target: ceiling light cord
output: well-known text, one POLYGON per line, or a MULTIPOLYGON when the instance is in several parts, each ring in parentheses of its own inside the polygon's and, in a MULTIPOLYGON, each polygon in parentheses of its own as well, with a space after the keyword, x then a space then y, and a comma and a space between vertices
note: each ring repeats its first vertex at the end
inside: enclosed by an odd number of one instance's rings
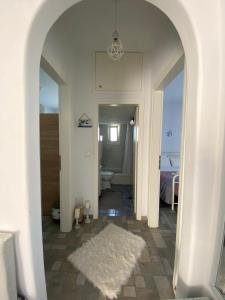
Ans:
POLYGON ((114 0, 114 30, 117 31, 117 4, 118 0, 114 0))
POLYGON ((107 49, 108 56, 113 60, 120 60, 124 54, 124 51, 122 43, 119 37, 119 34, 117 28, 117 7, 118 0, 114 0, 114 31, 112 35, 113 40, 112 43, 107 49))

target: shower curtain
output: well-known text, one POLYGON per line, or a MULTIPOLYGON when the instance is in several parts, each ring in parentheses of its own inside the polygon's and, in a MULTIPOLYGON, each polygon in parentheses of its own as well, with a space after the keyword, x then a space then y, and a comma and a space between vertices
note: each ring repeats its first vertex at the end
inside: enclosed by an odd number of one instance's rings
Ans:
POLYGON ((133 149, 132 126, 131 128, 130 124, 127 124, 125 141, 124 154, 123 160, 122 173, 130 176, 131 174, 132 176, 132 171, 133 157, 132 159, 133 153, 133 149))

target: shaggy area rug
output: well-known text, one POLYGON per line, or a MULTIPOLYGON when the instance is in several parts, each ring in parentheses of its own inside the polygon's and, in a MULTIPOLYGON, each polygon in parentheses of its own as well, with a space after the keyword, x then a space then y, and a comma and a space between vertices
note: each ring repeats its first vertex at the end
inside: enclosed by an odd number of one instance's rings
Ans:
POLYGON ((68 260, 78 269, 83 273, 85 277, 95 285, 101 291, 103 295, 111 299, 117 298, 117 295, 120 293, 122 285, 126 284, 138 259, 140 256, 142 251, 146 244, 142 238, 124 229, 113 224, 110 224, 93 238, 88 241, 68 257, 68 260))

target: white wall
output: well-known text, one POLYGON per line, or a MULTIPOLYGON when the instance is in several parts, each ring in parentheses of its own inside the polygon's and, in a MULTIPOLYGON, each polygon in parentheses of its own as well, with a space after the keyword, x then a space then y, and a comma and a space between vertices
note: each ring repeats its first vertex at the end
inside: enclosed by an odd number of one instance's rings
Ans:
POLYGON ((43 113, 55 113, 59 112, 59 92, 58 85, 41 67, 40 69, 40 85, 39 92, 40 112, 43 113))
MULTIPOLYGON (((212 273, 215 274, 215 259, 214 254, 217 247, 218 221, 217 215, 220 208, 220 199, 218 187, 224 184, 221 180, 222 158, 222 148, 221 137, 224 131, 224 107, 221 101, 214 101, 221 98, 222 93, 220 73, 215 73, 215 69, 222 68, 220 55, 216 50, 222 47, 221 38, 218 33, 207 37, 208 32, 212 29, 216 31, 221 24, 216 24, 215 19, 221 18, 221 2, 211 6, 209 1, 206 8, 204 3, 205 15, 201 14, 200 9, 203 3, 193 9, 193 3, 183 1, 183 5, 192 11, 192 16, 197 22, 193 27, 194 31, 199 33, 196 37, 198 43, 202 45, 201 50, 195 52, 196 48, 190 46, 190 34, 184 33, 187 27, 183 13, 178 16, 183 25, 178 30, 181 35, 187 64, 187 71, 185 115, 184 129, 185 133, 185 140, 183 158, 185 163, 181 169, 181 178, 184 182, 182 193, 183 197, 182 210, 178 217, 178 222, 181 222, 181 228, 177 235, 180 239, 179 243, 175 246, 179 248, 178 259, 178 280, 176 284, 177 296, 206 294, 212 291, 211 287, 215 284, 212 273), (198 54, 200 59, 194 58, 194 54, 198 54), (210 17, 213 9, 214 18, 210 17), (210 122, 212 118, 212 111, 214 123, 210 122), (191 64, 189 58, 193 58, 191 64), (196 74, 193 70, 198 70, 196 74), (212 61, 209 57, 213 57, 212 61)), ((154 65, 155 72, 152 73, 152 83, 156 88, 160 82, 160 78, 168 72, 169 66, 174 62, 165 60, 165 56, 161 53, 156 58, 154 65)), ((164 2, 163 9, 170 10, 169 3, 164 2)), ((212 298, 217 299, 214 294, 212 298)))
MULTIPOLYGON (((177 295, 186 296, 194 293, 203 294, 213 285, 214 269, 215 262, 214 258, 221 229, 221 208, 225 206, 222 202, 222 182, 220 176, 225 165, 222 165, 224 126, 225 116, 224 97, 225 63, 224 54, 225 46, 224 1, 197 0, 174 0, 173 5, 169 1, 159 0, 150 1, 167 13, 176 26, 182 38, 187 61, 187 89, 188 103, 186 108, 186 138, 185 151, 184 212, 182 218, 182 238, 179 250, 179 267, 177 289, 177 295), (209 122, 213 117, 214 122, 209 122)), ((3 42, 0 49, 2 78, 0 92, 1 103, 0 120, 1 137, 0 174, 1 205, 0 216, 0 230, 15 232, 15 243, 19 290, 31 300, 46 300, 43 262, 41 226, 39 148, 38 141, 38 83, 39 63, 42 45, 48 30, 60 14, 76 2, 76 0, 54 1, 46 0, 26 1, 1 1, 0 6, 1 24, 0 37, 3 42)), ((160 51, 153 61, 155 71, 159 74, 170 64, 164 47, 160 47, 160 51)), ((60 75, 63 68, 60 62, 55 64, 60 75)), ((84 54, 80 57, 88 60, 90 65, 92 60, 84 54)), ((145 118, 150 106, 145 102, 145 118)), ((144 145, 143 156, 148 152, 148 145, 144 145)), ((157 76, 152 76, 152 83, 157 84, 157 76)), ((146 79, 145 85, 150 91, 149 80, 146 79)), ((65 82, 69 82, 68 72, 65 77, 65 82)), ((148 174, 146 164, 143 173, 148 174)), ((92 138, 91 134, 86 131, 87 135, 92 138)), ((85 101, 85 97, 81 97, 81 101, 85 101)), ((86 146, 83 139, 82 146, 86 146)))
POLYGON ((162 130, 161 151, 162 153, 171 152, 175 153, 179 153, 180 151, 181 133, 182 125, 183 91, 183 87, 184 73, 183 71, 177 75, 175 79, 166 86, 164 90, 163 105, 163 117, 162 130))

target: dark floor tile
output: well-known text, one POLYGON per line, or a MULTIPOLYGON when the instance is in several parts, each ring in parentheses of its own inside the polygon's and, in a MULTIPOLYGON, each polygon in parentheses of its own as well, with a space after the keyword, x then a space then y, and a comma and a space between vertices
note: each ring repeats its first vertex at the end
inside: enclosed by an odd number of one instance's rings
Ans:
POLYGON ((144 288, 136 288, 136 292, 137 298, 139 300, 159 300, 160 298, 156 290, 155 291, 151 289, 146 288, 142 289, 144 288))
MULTIPOLYGON (((146 241, 147 247, 147 252, 143 254, 138 265, 139 272, 133 273, 126 286, 135 287, 136 297, 124 297, 123 292, 118 296, 118 300, 138 299, 143 300, 147 299, 156 300, 162 298, 165 293, 169 292, 170 298, 174 298, 171 285, 172 279, 171 269, 173 269, 175 246, 175 232, 174 228, 176 221, 176 215, 172 214, 169 208, 163 208, 160 213, 162 222, 159 229, 149 229, 146 222, 137 221, 133 215, 123 215, 126 212, 122 209, 115 209, 115 216, 104 215, 97 220, 92 220, 91 224, 82 224, 79 230, 73 229, 70 233, 64 234, 60 234, 59 222, 52 222, 51 218, 46 218, 43 221, 44 235, 43 233, 44 252, 48 300, 56 300, 60 299, 67 300, 75 299, 90 300, 101 300, 99 295, 99 290, 92 285, 86 278, 83 285, 76 285, 79 273, 67 259, 68 255, 81 246, 85 241, 99 233, 110 222, 129 230, 134 233, 142 237, 146 241), (159 233, 162 238, 165 242, 167 248, 158 248, 154 239, 152 233, 159 233), (159 290, 164 281, 167 285, 163 291, 159 290), (145 288, 141 280, 144 277, 145 288), (135 276, 138 276, 135 281, 135 276)), ((115 187, 116 192, 121 191, 121 187, 115 187)))
POLYGON ((132 194, 133 194, 132 189, 132 185, 112 185, 112 189, 108 189, 101 192, 101 195, 99 199, 99 215, 102 216, 109 216, 113 217, 120 216, 133 216, 134 214, 134 208, 132 194))

